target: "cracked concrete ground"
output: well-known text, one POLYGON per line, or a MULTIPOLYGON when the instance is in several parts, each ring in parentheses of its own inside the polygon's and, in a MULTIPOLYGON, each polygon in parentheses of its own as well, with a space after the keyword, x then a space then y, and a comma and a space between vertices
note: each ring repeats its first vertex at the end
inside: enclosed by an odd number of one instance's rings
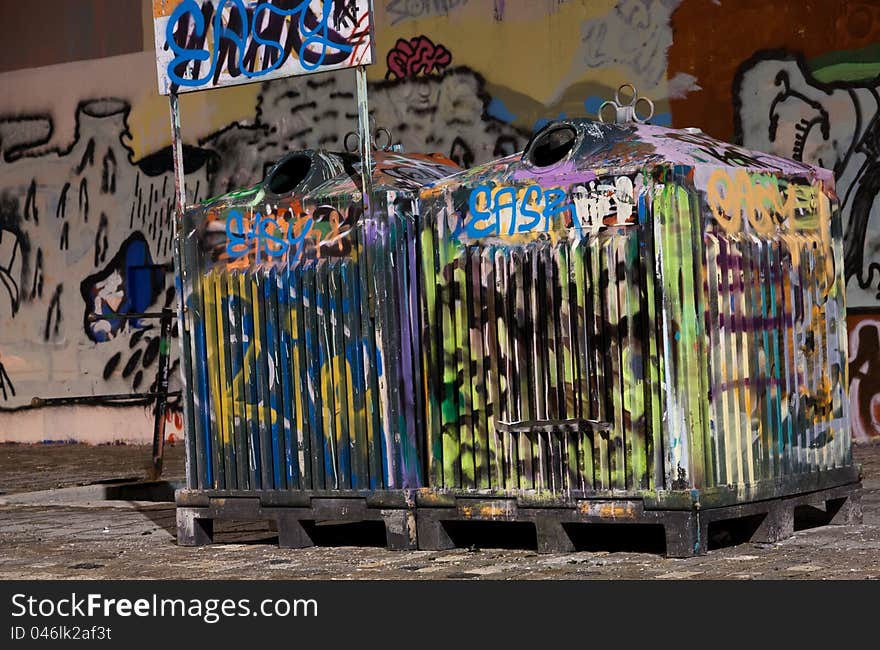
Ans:
MULTIPOLYGON (((402 552, 367 546, 339 546, 304 549, 279 549, 269 528, 260 524, 218 525, 217 545, 185 549, 175 543, 175 511, 172 504, 141 502, 96 502, 59 505, 0 505, 0 579, 158 579, 169 578, 196 579, 482 579, 880 579, 880 444, 855 447, 854 457, 864 470, 863 525, 827 526, 797 531, 793 537, 776 544, 747 543, 715 550, 702 557, 670 560, 654 553, 601 551, 541 555, 526 549, 484 549, 402 552)), ((123 478, 143 478, 150 459, 149 447, 82 447, 78 445, 4 446, 0 446, 0 491, 7 494, 123 478)), ((165 479, 182 480, 182 446, 168 448, 165 479)))

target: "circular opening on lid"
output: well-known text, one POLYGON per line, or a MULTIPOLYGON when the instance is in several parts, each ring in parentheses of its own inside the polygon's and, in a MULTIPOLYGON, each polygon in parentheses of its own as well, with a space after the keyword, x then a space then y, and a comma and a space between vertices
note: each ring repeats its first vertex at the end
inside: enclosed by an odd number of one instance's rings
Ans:
POLYGON ((528 159, 531 164, 537 167, 547 167, 557 163, 565 158, 573 148, 577 137, 577 131, 571 126, 565 124, 549 129, 536 137, 529 150, 528 159))
POLYGON ((273 194, 284 194, 292 192, 306 177, 311 167, 311 160, 308 156, 300 154, 293 154, 281 160, 271 172, 266 182, 267 187, 273 194))

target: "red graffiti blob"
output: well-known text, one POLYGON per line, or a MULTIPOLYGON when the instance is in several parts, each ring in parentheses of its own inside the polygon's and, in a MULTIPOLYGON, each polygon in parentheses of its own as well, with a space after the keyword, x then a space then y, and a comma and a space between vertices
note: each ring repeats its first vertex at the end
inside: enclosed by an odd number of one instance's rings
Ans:
POLYGON ((439 74, 452 62, 452 55, 446 47, 440 44, 435 44, 425 36, 418 36, 408 40, 398 39, 394 47, 388 52, 387 59, 388 72, 386 74, 386 79, 403 79, 416 77, 420 74, 439 74))
POLYGON ((866 442, 880 438, 880 362, 880 320, 869 318, 861 321, 854 328, 850 325, 849 340, 849 367, 850 385, 849 390, 852 432, 855 440, 866 442))

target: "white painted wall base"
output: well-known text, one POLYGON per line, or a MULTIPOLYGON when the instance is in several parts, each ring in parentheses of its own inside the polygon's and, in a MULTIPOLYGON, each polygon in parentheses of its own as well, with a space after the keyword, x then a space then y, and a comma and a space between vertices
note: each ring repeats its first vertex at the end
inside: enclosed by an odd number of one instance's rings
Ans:
MULTIPOLYGON (((60 441, 93 444, 119 443, 138 444, 151 444, 155 420, 150 407, 57 406, 13 412, 0 412, 0 442, 37 443, 48 441, 60 441)), ((172 434, 182 439, 182 433, 170 421, 166 426, 166 437, 172 434)))

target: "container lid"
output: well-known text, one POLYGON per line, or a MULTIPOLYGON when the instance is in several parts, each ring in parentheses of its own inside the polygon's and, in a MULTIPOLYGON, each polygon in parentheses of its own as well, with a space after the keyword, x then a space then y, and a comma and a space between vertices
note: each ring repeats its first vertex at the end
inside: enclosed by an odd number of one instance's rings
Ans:
POLYGON ((452 176, 435 185, 435 190, 484 180, 499 183, 514 183, 530 179, 542 185, 578 182, 604 175, 622 175, 663 168, 692 168, 697 175, 720 167, 736 168, 788 177, 808 177, 833 182, 833 172, 815 166, 746 148, 716 139, 695 128, 675 129, 638 123, 615 124, 603 123, 584 118, 551 121, 535 132, 522 153, 495 160, 452 176))

